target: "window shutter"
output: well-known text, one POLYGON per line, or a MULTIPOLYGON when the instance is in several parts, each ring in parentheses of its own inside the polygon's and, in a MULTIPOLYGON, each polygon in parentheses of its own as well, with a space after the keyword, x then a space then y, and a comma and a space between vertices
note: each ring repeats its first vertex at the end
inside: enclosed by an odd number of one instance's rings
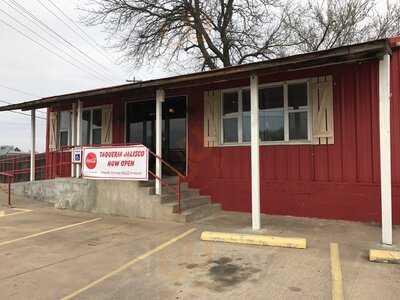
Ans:
POLYGON ((313 114, 312 115, 312 119, 313 127, 312 125, 313 141, 314 144, 334 144, 333 102, 333 83, 332 76, 313 78, 310 83, 310 92, 312 107, 313 114))
POLYGON ((101 140, 102 144, 112 144, 112 104, 108 106, 103 108, 102 111, 102 121, 101 140))
POLYGON ((214 147, 218 145, 220 141, 220 108, 221 90, 215 90, 213 91, 206 91, 204 94, 204 147, 214 147))
POLYGON ((58 112, 50 112, 49 117, 49 142, 48 140, 49 150, 51 151, 55 151, 57 148, 57 143, 58 123, 58 112))

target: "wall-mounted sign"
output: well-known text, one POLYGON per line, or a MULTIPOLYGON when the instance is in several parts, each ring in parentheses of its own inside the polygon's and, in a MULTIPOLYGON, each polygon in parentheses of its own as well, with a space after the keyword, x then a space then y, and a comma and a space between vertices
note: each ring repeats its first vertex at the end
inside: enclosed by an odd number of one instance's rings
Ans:
POLYGON ((114 147, 84 147, 82 155, 83 159, 82 168, 82 177, 90 179, 130 180, 145 181, 148 181, 148 159, 149 153, 147 148, 142 145, 132 145, 134 146, 114 147))
POLYGON ((82 150, 79 146, 79 148, 74 148, 72 151, 72 163, 77 164, 82 162, 82 150))

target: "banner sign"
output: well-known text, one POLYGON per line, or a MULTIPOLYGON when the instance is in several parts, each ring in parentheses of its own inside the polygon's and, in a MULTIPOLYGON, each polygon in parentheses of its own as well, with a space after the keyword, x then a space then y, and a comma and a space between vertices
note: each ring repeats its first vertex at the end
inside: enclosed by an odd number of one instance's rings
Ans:
POLYGON ((148 159, 149 153, 147 148, 143 145, 132 145, 134 146, 114 147, 84 147, 82 155, 83 162, 82 167, 82 177, 90 179, 128 180, 144 181, 148 181, 148 159))

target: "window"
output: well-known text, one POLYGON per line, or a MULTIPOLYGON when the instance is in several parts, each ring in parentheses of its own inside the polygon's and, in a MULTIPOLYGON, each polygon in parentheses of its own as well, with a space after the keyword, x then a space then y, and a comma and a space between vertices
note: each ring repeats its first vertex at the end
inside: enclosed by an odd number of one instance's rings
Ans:
POLYGON ((288 108, 289 130, 289 140, 304 140, 308 139, 308 90, 307 83, 301 83, 297 84, 288 84, 288 108))
MULTIPOLYGON (((308 84, 305 80, 301 82, 292 82, 259 87, 259 133, 261 142, 267 143, 270 142, 276 143, 281 142, 305 142, 310 140, 309 133, 309 116, 310 110, 308 96, 308 84)), ((222 141, 224 144, 241 143, 249 143, 251 139, 250 97, 250 92, 249 87, 232 91, 223 92, 222 97, 222 141)))
POLYGON ((81 131, 82 145, 87 145, 92 144, 97 145, 102 143, 101 137, 102 129, 102 109, 93 109, 91 110, 86 110, 82 111, 82 118, 81 131))
POLYGON ((68 146, 69 144, 69 136, 71 120, 71 112, 69 111, 63 111, 59 113, 59 132, 58 141, 59 147, 68 146))
POLYGON ((239 135, 238 136, 239 113, 239 101, 238 92, 230 92, 228 93, 224 93, 222 101, 223 111, 222 124, 223 122, 223 137, 224 143, 237 143, 239 135))
POLYGON ((259 117, 260 137, 261 141, 284 141, 284 90, 283 86, 277 86, 273 87, 264 88, 259 90, 259 117))

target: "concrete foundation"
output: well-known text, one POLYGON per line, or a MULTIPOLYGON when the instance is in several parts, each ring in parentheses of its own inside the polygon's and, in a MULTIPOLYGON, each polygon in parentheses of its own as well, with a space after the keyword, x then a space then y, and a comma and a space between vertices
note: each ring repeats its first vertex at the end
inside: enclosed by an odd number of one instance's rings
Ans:
POLYGON ((53 203, 56 208, 97 213, 101 213, 120 216, 144 218, 173 221, 184 221, 181 215, 171 213, 171 209, 160 204, 160 197, 152 194, 153 187, 141 186, 141 182, 123 181, 114 181, 92 180, 69 178, 60 178, 58 179, 19 183, 13 185, 14 196, 53 203))

